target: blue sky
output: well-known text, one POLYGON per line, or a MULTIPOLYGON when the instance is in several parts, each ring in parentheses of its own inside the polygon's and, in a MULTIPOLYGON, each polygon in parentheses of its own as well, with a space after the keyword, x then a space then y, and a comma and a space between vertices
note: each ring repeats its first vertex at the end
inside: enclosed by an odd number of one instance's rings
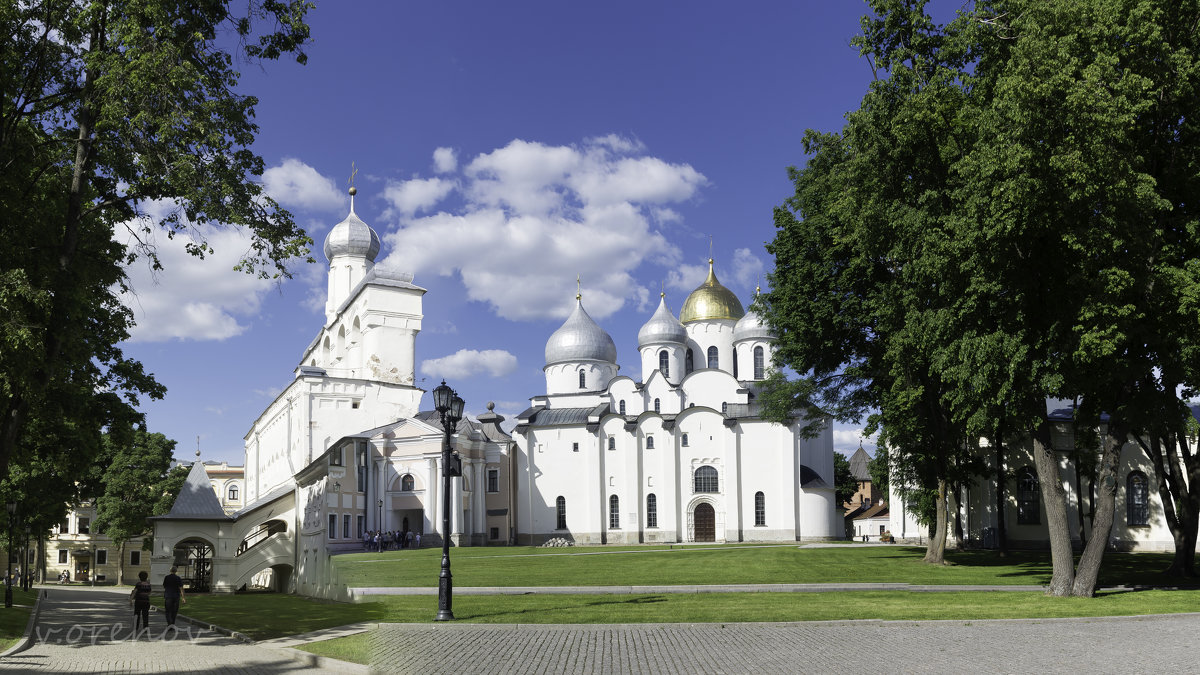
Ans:
MULTIPOLYGON (((294 279, 278 284, 260 282, 230 269, 247 244, 238 232, 217 232, 210 240, 217 253, 204 262, 191 260, 173 242, 160 241, 165 270, 153 278, 142 264, 128 270, 137 294, 128 299, 140 324, 125 349, 169 388, 165 401, 144 404, 149 428, 179 441, 178 456, 189 456, 199 442, 204 458, 242 463, 244 435, 257 415, 290 380, 298 360, 323 323, 326 262, 320 250, 326 233, 347 213, 350 166, 357 167, 355 211, 384 239, 379 261, 415 273, 414 283, 426 288, 424 329, 417 340, 417 381, 428 391, 444 377, 476 415, 491 401, 510 418, 544 390, 543 345, 570 309, 580 275, 585 308, 616 340, 621 373, 640 379, 635 335, 654 310, 661 287, 675 315, 689 292, 703 280, 711 240, 718 278, 747 303, 772 262, 763 245, 774 237, 772 210, 792 193, 785 169, 804 162, 800 140, 806 128, 835 131, 864 95, 872 72, 849 44, 866 5, 858 2, 356 2, 322 2, 310 15, 312 34, 308 63, 244 64, 240 91, 258 97, 256 150, 266 161, 265 185, 314 238, 316 265, 297 264, 294 279)), ((834 444, 848 454, 858 445, 859 429, 838 424, 834 444)))

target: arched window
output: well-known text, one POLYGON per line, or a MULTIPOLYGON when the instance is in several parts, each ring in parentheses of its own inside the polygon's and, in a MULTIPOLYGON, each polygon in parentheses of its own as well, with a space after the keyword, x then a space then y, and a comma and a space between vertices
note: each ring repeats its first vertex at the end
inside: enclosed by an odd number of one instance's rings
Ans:
POLYGON ((696 470, 694 477, 694 493, 718 493, 718 472, 713 466, 702 466, 696 470))
POLYGON ((685 375, 691 373, 694 369, 694 356, 693 351, 689 348, 685 356, 685 375))
POLYGON ((753 351, 753 376, 755 380, 762 380, 765 376, 765 366, 764 351, 762 346, 756 346, 753 351))
POLYGON ((401 479, 401 491, 413 491, 415 488, 415 484, 414 477, 410 474, 405 474, 401 479))
POLYGON ((727 402, 722 402, 721 406, 721 410, 722 414, 727 414, 728 410, 727 408, 728 406, 727 402))
POLYGON ((659 413, 661 412, 661 403, 659 398, 655 398, 654 401, 654 412, 659 413))
POLYGON ((609 528, 614 529, 620 528, 619 500, 616 495, 611 495, 609 501, 609 528))
POLYGON ((582 389, 586 388, 586 377, 585 372, 582 368, 578 371, 579 381, 579 388, 582 389))
POLYGON ((654 438, 651 434, 646 437, 646 449, 654 449, 654 438))
POLYGON ((1039 484, 1038 479, 1034 471, 1027 467, 1019 472, 1017 478, 1017 490, 1018 524, 1040 524, 1039 495, 1039 484))
POLYGON ((689 443, 689 437, 687 433, 681 433, 681 446, 688 447, 689 443))
POLYGON ((565 498, 559 495, 556 499, 556 530, 566 530, 566 515, 565 498))
POLYGON ((707 351, 707 367, 713 369, 719 368, 718 351, 717 346, 710 346, 707 351))
POLYGON ((239 490, 238 485, 234 484, 229 486, 227 494, 229 501, 237 501, 239 498, 239 490))
POLYGON ((754 500, 755 518, 755 526, 765 526, 765 496, 763 492, 760 491, 755 494, 754 500))
POLYGON ((669 377, 669 358, 668 351, 664 349, 660 351, 658 355, 659 359, 659 369, 664 377, 669 377))
POLYGON ((615 446, 615 437, 609 437, 608 440, 608 450, 613 451, 616 449, 615 446))
POLYGON ((657 527, 657 511, 656 498, 655 494, 651 493, 647 495, 646 507, 647 513, 647 528, 653 528, 657 527))
POLYGON ((1139 471, 1133 471, 1127 477, 1127 523, 1131 526, 1142 526, 1149 525, 1149 485, 1147 475, 1139 471))
POLYGON ((624 400, 619 400, 619 415, 626 415, 626 404, 624 400))

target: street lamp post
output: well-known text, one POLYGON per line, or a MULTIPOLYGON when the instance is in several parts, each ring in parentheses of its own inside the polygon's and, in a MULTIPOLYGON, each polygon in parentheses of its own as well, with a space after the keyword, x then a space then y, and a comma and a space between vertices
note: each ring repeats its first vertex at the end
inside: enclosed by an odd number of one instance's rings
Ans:
POLYGON ((30 561, 29 544, 32 533, 32 527, 27 523, 25 527, 25 543, 21 568, 22 572, 21 587, 24 591, 29 591, 31 587, 31 574, 29 569, 30 561))
POLYGON ((382 529, 382 509, 384 501, 381 497, 377 502, 378 506, 377 521, 377 526, 376 531, 381 533, 382 529))
POLYGON ((443 526, 442 547, 443 551, 439 581, 439 604, 435 621, 447 621, 455 619, 452 612, 452 580, 449 557, 450 529, 450 485, 452 475, 461 475, 452 470, 452 461, 450 439, 453 432, 462 416, 464 401, 444 381, 432 391, 435 409, 439 414, 444 431, 442 449, 442 488, 443 526))
POLYGON ((8 567, 5 582, 5 607, 10 609, 13 605, 12 576, 12 560, 13 538, 12 530, 13 518, 17 506, 16 502, 9 502, 7 505, 8 517, 8 567))

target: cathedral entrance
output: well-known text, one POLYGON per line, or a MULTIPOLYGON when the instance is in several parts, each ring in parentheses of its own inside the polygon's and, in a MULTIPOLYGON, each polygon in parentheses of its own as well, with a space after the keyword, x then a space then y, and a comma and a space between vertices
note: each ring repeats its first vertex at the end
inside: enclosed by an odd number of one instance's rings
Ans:
POLYGON ((697 542, 715 542, 715 513, 714 509, 710 504, 704 503, 699 503, 694 510, 694 540, 697 542))

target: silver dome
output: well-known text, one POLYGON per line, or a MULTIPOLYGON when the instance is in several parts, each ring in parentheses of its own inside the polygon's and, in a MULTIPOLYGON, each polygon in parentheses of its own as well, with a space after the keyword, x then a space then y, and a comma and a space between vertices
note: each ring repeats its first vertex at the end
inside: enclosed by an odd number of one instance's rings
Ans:
POLYGON ((365 257, 373 263, 380 251, 380 239, 376 232, 357 216, 352 207, 349 215, 342 221, 333 227, 327 236, 324 243, 324 253, 328 260, 340 255, 347 255, 365 257))
POLYGON ((558 363, 589 360, 602 361, 612 363, 616 362, 616 348, 611 336, 597 325, 586 312, 579 300, 575 309, 562 326, 551 335, 545 346, 545 360, 547 366, 558 363))
POLYGON ((734 342, 752 339, 760 339, 775 340, 776 336, 769 326, 765 324, 759 314, 754 310, 753 305, 735 325, 733 335, 734 342))
POLYGON ((638 335, 638 344, 640 348, 653 344, 669 343, 678 344, 686 344, 688 335, 685 328, 666 306, 664 296, 660 296, 660 305, 650 319, 640 329, 638 335))

